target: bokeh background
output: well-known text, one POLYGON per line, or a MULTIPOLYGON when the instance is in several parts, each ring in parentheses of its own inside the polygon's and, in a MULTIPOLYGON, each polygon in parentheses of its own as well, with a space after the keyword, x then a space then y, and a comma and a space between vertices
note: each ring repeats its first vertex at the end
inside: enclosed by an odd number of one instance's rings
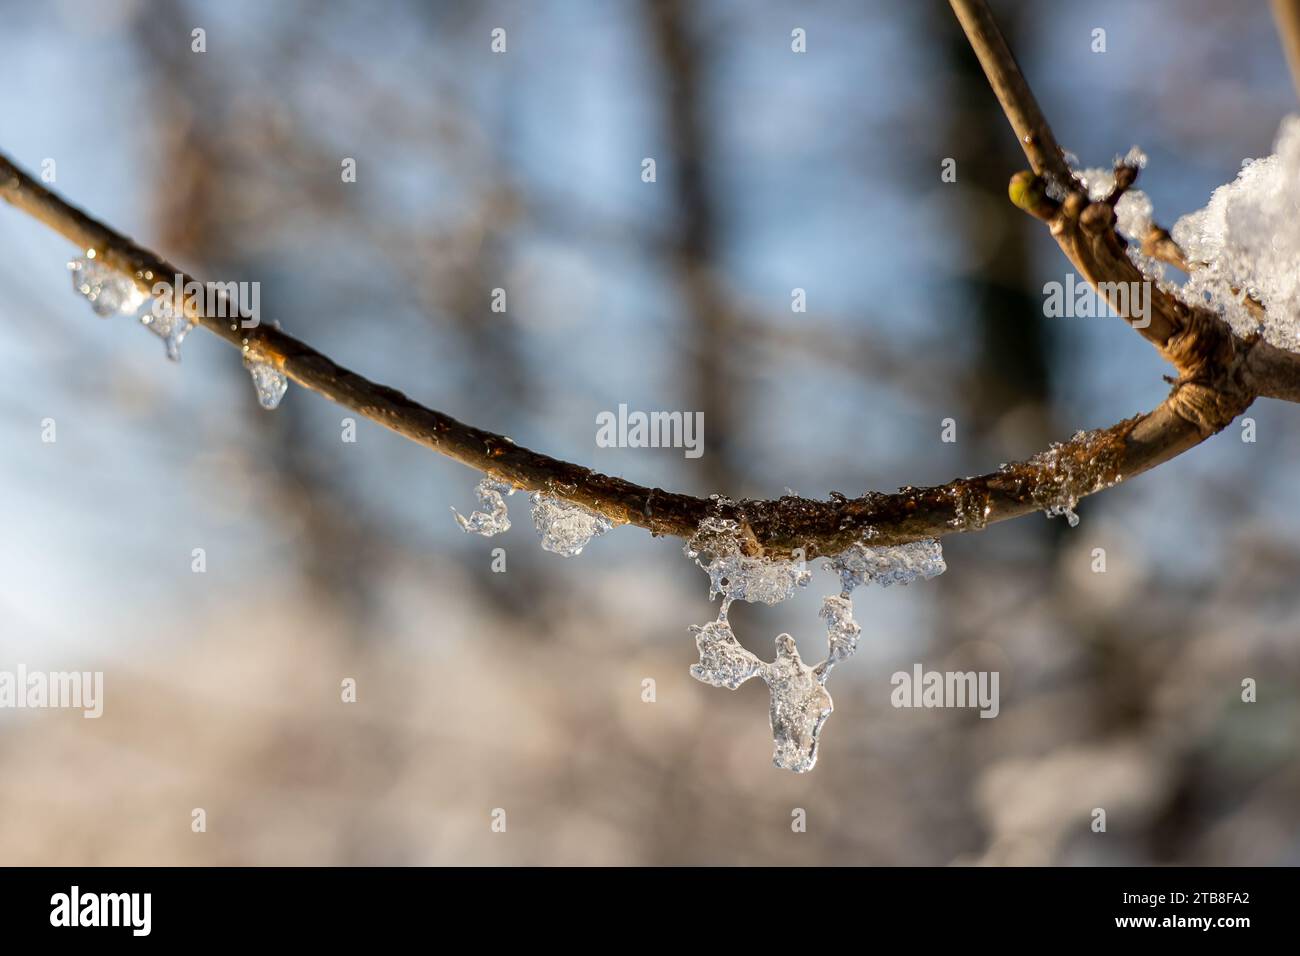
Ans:
MULTIPOLYGON (((69 289, 66 241, 0 205, 0 668, 104 670, 106 714, 0 710, 0 864, 609 864, 1300 863, 1299 416, 1294 408, 1258 403, 1254 444, 1236 426, 1159 470, 1081 504, 1079 528, 1037 515, 944 542, 949 572, 911 587, 858 591, 861 648, 829 684, 836 703, 812 774, 772 769, 765 686, 715 690, 688 677, 696 653, 687 627, 714 618, 705 577, 672 541, 618 528, 569 561, 540 550, 521 495, 511 499, 514 528, 495 540, 461 534, 448 509, 472 510, 476 474, 361 420, 355 445, 340 441, 343 410, 293 386, 277 412, 262 411, 236 352, 201 330, 190 334, 180 366, 127 317, 101 320, 69 289), (914 665, 1001 671, 1001 715, 891 708, 889 675, 914 665), (1259 681, 1258 703, 1240 701, 1244 677, 1259 681), (1107 809, 1107 833, 1091 833, 1092 808, 1107 809), (346 677, 358 681, 358 703, 339 700, 346 677), (492 809, 506 809, 507 832, 490 831, 492 809), (56 419, 57 443, 41 442, 43 418, 56 419), (791 832, 793 808, 807 811, 807 833, 791 832), (506 573, 491 571, 493 547, 506 549, 506 573)), ((856 494, 988 470, 1159 403, 1166 367, 1119 319, 1044 319, 1041 287, 1069 269, 1045 230, 1005 201, 1005 182, 1026 163, 945 3, 812 2, 127 2, 0 2, 0 149, 32 172, 54 158, 59 193, 201 277, 261 282, 262 313, 346 365, 461 419, 642 484, 737 496, 856 494), (595 447, 595 415, 622 402, 637 410, 703 410, 707 453, 595 447), (341 158, 357 159, 358 182, 341 183, 341 158), (790 52, 792 28, 807 30, 808 53, 790 52), (493 28, 507 30, 507 54, 489 52, 493 28), (657 183, 641 182, 642 158, 657 159, 657 183), (508 312, 489 310, 495 287, 507 289, 508 312), (206 29, 207 53, 190 52, 193 28, 206 29), (794 287, 807 290, 808 312, 790 311, 794 287), (957 160, 957 183, 940 182, 943 159, 957 160), (957 443, 939 441, 946 417, 957 420, 957 443)), ((1187 0, 997 3, 992 4, 1063 145, 1094 166, 1139 143, 1151 157, 1140 181, 1167 227, 1270 147, 1280 119, 1298 106, 1266 5, 1187 0)), ((733 609, 741 641, 766 658, 785 629, 812 661, 825 649, 819 597, 837 589, 820 569, 806 593, 780 607, 733 609)))

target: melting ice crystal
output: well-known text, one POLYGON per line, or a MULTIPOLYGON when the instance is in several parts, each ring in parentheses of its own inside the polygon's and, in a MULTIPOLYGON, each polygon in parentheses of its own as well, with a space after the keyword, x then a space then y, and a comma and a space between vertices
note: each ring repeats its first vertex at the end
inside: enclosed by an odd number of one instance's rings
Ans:
MULTIPOLYGON (((178 311, 167 298, 152 298, 141 291, 130 277, 109 267, 96 258, 94 250, 88 250, 85 256, 69 261, 67 265, 75 292, 88 299, 95 314, 105 317, 117 313, 135 316, 146 301, 152 303, 139 317, 140 323, 162 339, 169 359, 179 362, 181 345, 194 323, 183 310, 178 311)), ((273 364, 245 353, 244 364, 250 373, 259 402, 264 408, 275 409, 287 391, 288 379, 284 372, 273 364)))
POLYGON ((815 764, 817 743, 822 726, 833 710, 832 700, 821 678, 800 659, 794 639, 788 634, 780 634, 776 640, 776 660, 766 668, 765 678, 771 690, 770 721, 774 738, 774 766, 802 773, 812 769, 815 764))
POLYGON ((709 575, 711 583, 710 598, 722 595, 725 605, 734 600, 775 604, 790 598, 796 589, 806 585, 812 576, 802 562, 773 560, 742 554, 737 522, 706 517, 697 533, 686 545, 685 552, 709 575))
POLYGON ((827 622, 828 640, 828 656, 821 666, 827 672, 835 664, 847 659, 855 651, 861 628, 852 616, 853 608, 851 598, 841 595, 831 595, 824 598, 822 608, 818 615, 827 622))
POLYGON ((761 674, 765 665, 759 658, 740 644, 725 617, 701 626, 692 625, 690 629, 695 635, 701 661, 690 668, 691 675, 701 681, 715 686, 734 690, 746 681, 761 674))
POLYGON ((509 529, 510 523, 505 496, 513 494, 515 490, 511 485, 488 476, 480 481, 475 491, 484 510, 473 512, 468 519, 456 512, 455 507, 451 509, 459 526, 466 532, 482 535, 487 537, 502 533, 509 529))
POLYGON ((535 492, 530 495, 533 521, 543 549, 567 557, 577 556, 593 538, 609 531, 613 524, 602 515, 575 504, 535 492))
POLYGON ((180 361, 180 345, 194 324, 184 313, 177 313, 171 304, 161 299, 154 299, 151 308, 140 317, 141 323, 152 332, 163 340, 167 356, 171 361, 180 361))
POLYGON ((86 298, 97 315, 106 317, 115 313, 134 314, 146 298, 131 279, 94 258, 94 250, 89 250, 86 256, 69 261, 67 265, 75 291, 86 298))
POLYGON ((276 409, 287 390, 288 380, 284 372, 269 362, 245 354, 244 363, 251 376, 259 402, 264 409, 276 409))
POLYGON ((868 583, 875 583, 885 587, 894 584, 910 584, 918 578, 929 579, 947 570, 938 540, 929 539, 895 546, 870 546, 864 543, 856 543, 827 562, 826 568, 839 573, 843 597, 848 598, 854 589, 868 583))
POLYGON ((178 314, 166 298, 152 298, 141 291, 131 278, 107 266, 95 257, 91 249, 86 256, 72 260, 67 264, 75 291, 89 301, 94 312, 104 318, 113 314, 136 315, 144 303, 149 302, 151 306, 138 316, 140 323, 162 339, 169 359, 179 361, 181 344, 194 323, 182 312, 178 314))
POLYGON ((802 773, 815 767, 819 734, 834 705, 824 685, 832 667, 854 653, 861 628, 852 616, 852 591, 865 584, 906 584, 942 573, 946 568, 937 539, 892 546, 853 545, 824 564, 826 569, 839 573, 842 593, 825 597, 820 615, 827 623, 828 656, 816 666, 805 665, 790 634, 777 636, 775 661, 766 663, 739 643, 726 616, 733 599, 773 604, 785 600, 812 578, 802 560, 776 560, 743 554, 741 527, 734 521, 707 517, 683 550, 710 576, 711 596, 723 596, 717 620, 692 628, 701 660, 689 670, 696 680, 734 690, 753 677, 763 678, 771 693, 770 720, 774 741, 773 762, 776 767, 802 773))
POLYGON ((691 666, 690 674, 698 680, 715 686, 734 690, 753 677, 760 676, 771 690, 770 719, 774 737, 774 766, 803 773, 815 766, 817 739, 822 725, 833 710, 832 700, 823 686, 823 679, 812 669, 802 663, 793 638, 787 634, 778 635, 776 660, 769 665, 741 646, 725 617, 701 626, 693 626, 701 663, 691 666))
MULTIPOLYGON (((530 496, 533 521, 543 549, 567 557, 577 556, 593 538, 609 531, 613 526, 611 521, 590 509, 534 491, 530 496)), ((468 533, 492 536, 507 531, 510 527, 506 497, 514 493, 514 486, 486 475, 475 489, 482 509, 473 512, 468 518, 451 509, 459 526, 468 533)))

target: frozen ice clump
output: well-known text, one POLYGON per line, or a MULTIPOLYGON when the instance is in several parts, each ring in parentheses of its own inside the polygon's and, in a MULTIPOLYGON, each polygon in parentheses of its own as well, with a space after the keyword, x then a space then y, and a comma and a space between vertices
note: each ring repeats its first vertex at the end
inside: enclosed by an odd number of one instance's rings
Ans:
POLYGON ((1177 220, 1171 236, 1181 246, 1194 270, 1181 290, 1182 299, 1190 304, 1207 305, 1222 314, 1236 332, 1244 335, 1261 330, 1265 339, 1278 347, 1300 351, 1300 115, 1283 119, 1272 156, 1245 161, 1235 181, 1215 189, 1206 207, 1177 220), (1263 320, 1246 304, 1247 295, 1264 306, 1263 320))
POLYGON ((856 649, 861 628, 853 617, 852 593, 857 588, 871 583, 885 587, 895 584, 909 584, 919 579, 930 579, 947 570, 938 539, 925 539, 921 541, 889 546, 873 546, 863 542, 858 542, 826 561, 823 567, 840 575, 841 593, 824 598, 820 615, 827 623, 828 656, 816 669, 824 680, 834 666, 851 656, 856 649))
POLYGON ((788 599, 798 587, 806 585, 811 576, 803 561, 763 559, 742 554, 742 531, 736 521, 711 517, 704 520, 683 549, 710 577, 710 597, 724 596, 716 621, 691 627, 701 659, 689 671, 698 681, 734 690, 753 677, 762 677, 771 694, 770 721, 774 741, 773 762, 776 767, 802 773, 815 767, 820 730, 833 710, 833 701, 824 686, 832 668, 855 652, 862 627, 853 619, 852 590, 866 583, 903 584, 942 573, 946 568, 937 539, 879 548, 859 542, 827 561, 825 568, 839 573, 842 593, 825 597, 820 614, 827 624, 827 657, 814 667, 803 664, 792 636, 783 633, 776 638, 776 658, 767 664, 740 644, 727 618, 729 604, 735 599, 772 604, 788 599))
MULTIPOLYGON (((1153 203, 1143 191, 1129 188, 1117 201, 1114 207, 1117 231, 1130 241, 1127 250, 1128 257, 1147 278, 1163 284, 1165 269, 1163 262, 1142 253, 1141 241, 1153 226, 1153 203)), ((1139 147, 1134 146, 1122 157, 1116 155, 1110 168, 1074 169, 1075 174, 1085 187, 1090 200, 1097 202, 1106 199, 1115 187, 1115 169, 1121 165, 1140 170, 1147 166, 1147 156, 1139 147)))
POLYGON ((509 484, 487 476, 482 479, 477 486, 476 493, 483 510, 473 512, 470 517, 466 518, 451 508, 456 521, 465 532, 489 537, 506 531, 511 527, 505 497, 514 493, 515 489, 509 484))
MULTIPOLYGON (((1142 190, 1128 189, 1115 204, 1116 227, 1121 234, 1135 242, 1139 242, 1152 225, 1153 204, 1142 190)), ((1089 193, 1089 198, 1096 203, 1106 198, 1115 186, 1114 169, 1091 168, 1075 171, 1089 193)), ((1139 168, 1146 163, 1143 155, 1140 166, 1130 150, 1130 155, 1124 158, 1123 163, 1139 168)))
POLYGON ((96 258, 94 250, 88 250, 86 256, 67 262, 74 290, 89 301, 94 312, 101 317, 106 317, 115 313, 134 314, 147 297, 129 277, 107 266, 96 258))
POLYGON ((823 605, 819 615, 827 622, 828 640, 828 655, 822 668, 827 671, 833 666, 851 656, 856 649, 861 627, 853 617, 853 607, 851 598, 843 595, 832 595, 824 598, 823 605))
POLYGON ((183 312, 178 314, 166 298, 151 298, 139 289, 133 281, 125 275, 110 268, 96 258, 93 250, 88 250, 86 256, 67 263, 75 291, 89 301, 96 314, 106 317, 115 313, 134 316, 147 300, 152 306, 139 316, 140 323, 163 340, 167 356, 171 361, 179 361, 181 343, 194 324, 183 312))
MULTIPOLYGON (((140 290, 132 280, 125 275, 110 268, 96 258, 93 250, 88 250, 86 256, 67 263, 75 291, 89 301, 95 313, 103 317, 114 314, 135 315, 150 297, 140 290)), ((179 362, 181 344, 194 323, 183 313, 178 314, 166 299, 153 299, 151 307, 140 315, 140 322, 163 340, 168 358, 179 362)))
POLYGON ((277 408, 287 389, 288 381, 285 373, 269 362, 253 358, 251 355, 246 355, 244 361, 245 366, 249 372, 253 382, 258 400, 262 407, 271 410, 277 408))
POLYGON ((856 543, 827 562, 826 567, 840 575, 843 596, 849 596, 854 589, 867 583, 889 586, 893 584, 909 584, 919 578, 926 579, 937 576, 946 570, 940 543, 935 538, 892 546, 872 546, 862 543, 856 543))
POLYGON ((1106 197, 1114 187, 1114 169, 1100 168, 1074 169, 1076 176, 1087 191, 1089 199, 1095 202, 1100 201, 1106 197))
POLYGON ((1129 189, 1118 201, 1115 206, 1117 220, 1116 227, 1121 234, 1139 244, 1152 225, 1153 204, 1147 195, 1141 190, 1129 189))
POLYGON ((1011 475, 1019 467, 1029 472, 1019 480, 1029 481, 1026 489, 1035 503, 1050 518, 1064 516, 1072 527, 1078 526, 1079 518, 1075 511, 1080 498, 1112 486, 1123 479, 1123 441, 1109 430, 1079 431, 1067 443, 1053 443, 1050 448, 1035 455, 1020 466, 1003 466, 1003 471, 1011 475))
POLYGON ((172 361, 180 362, 180 348, 184 339, 194 324, 183 312, 177 313, 172 305, 164 299, 154 299, 151 307, 141 315, 140 322, 153 333, 163 340, 167 356, 172 361))
POLYGON ((1138 170, 1145 169, 1148 162, 1147 154, 1138 146, 1134 145, 1128 151, 1124 157, 1116 157, 1113 165, 1126 165, 1138 170))
POLYGON ((773 762, 776 767, 803 773, 815 766, 818 738, 823 724, 833 709, 832 699, 823 686, 823 678, 801 661, 793 638, 785 633, 776 638, 776 659, 769 665, 741 646, 727 621, 721 619, 702 626, 692 626, 701 660, 689 672, 698 680, 715 686, 734 690, 753 677, 761 677, 770 689, 770 722, 774 740, 773 762))
POLYGON ((577 556, 593 538, 609 531, 613 524, 603 516, 581 506, 534 492, 530 497, 533 521, 543 549, 567 557, 577 556))
POLYGON ((724 618, 701 626, 691 626, 700 656, 700 661, 689 669, 692 677, 717 687, 736 689, 746 681, 762 672, 764 665, 760 659, 742 646, 736 638, 729 623, 724 618))
POLYGON ((707 517, 701 524, 698 532, 685 545, 683 552, 711 577, 710 599, 722 594, 725 607, 735 600, 776 605, 792 596, 796 588, 805 586, 811 578, 805 562, 797 560, 779 560, 762 557, 752 557, 742 554, 739 527, 735 521, 707 517))
POLYGON ((771 691, 770 720, 774 741, 773 765, 802 774, 815 767, 820 731, 833 709, 833 701, 816 672, 801 661, 794 639, 788 634, 780 634, 776 640, 776 660, 765 668, 764 677, 771 691))
POLYGON ((1064 504, 1057 504, 1051 505, 1044 509, 1044 513, 1048 518, 1065 517, 1070 528, 1074 528, 1078 526, 1080 522, 1080 516, 1073 510, 1078 501, 1074 501, 1064 504))

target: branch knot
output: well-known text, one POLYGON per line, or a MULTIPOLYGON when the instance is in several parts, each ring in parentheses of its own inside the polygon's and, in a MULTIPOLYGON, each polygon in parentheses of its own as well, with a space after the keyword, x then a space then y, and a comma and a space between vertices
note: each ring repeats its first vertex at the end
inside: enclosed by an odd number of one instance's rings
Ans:
POLYGON ((1179 371, 1170 398, 1176 412, 1207 436, 1225 428, 1250 405, 1258 394, 1247 358, 1258 337, 1240 339, 1216 316, 1204 309, 1183 306, 1179 309, 1180 329, 1169 337, 1161 351, 1179 371))

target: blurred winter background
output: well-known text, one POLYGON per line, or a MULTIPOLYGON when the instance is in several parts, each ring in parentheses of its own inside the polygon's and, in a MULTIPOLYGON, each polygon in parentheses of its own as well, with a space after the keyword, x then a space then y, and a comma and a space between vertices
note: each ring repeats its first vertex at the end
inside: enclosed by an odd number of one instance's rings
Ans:
MULTIPOLYGON (((190 334, 180 366, 128 319, 99 320, 69 286, 65 240, 0 204, 0 668, 104 670, 106 714, 0 710, 0 864, 1300 863, 1300 544, 1300 412, 1260 402, 1253 445, 1234 427, 1172 464, 1081 505, 1078 529, 1037 515, 945 543, 949 572, 913 587, 858 591, 861 648, 829 684, 836 703, 812 774, 772 769, 767 690, 757 680, 731 693, 693 681, 690 626, 713 618, 705 579, 673 541, 619 528, 570 561, 541 551, 520 495, 503 539, 464 536, 448 509, 471 510, 476 474, 362 420, 355 445, 339 440, 345 411, 293 386, 278 412, 262 411, 236 353, 203 331, 190 334), (1001 716, 891 708, 889 674, 913 666, 1001 671, 1001 716), (1259 703, 1240 702, 1244 677, 1259 680, 1259 703), (1107 833, 1091 833, 1092 808, 1107 809, 1107 833), (507 810, 507 833, 490 832, 492 809, 507 810), (793 808, 807 810, 807 834, 790 831, 793 808), (358 680, 358 703, 339 700, 346 677, 358 680), (207 833, 190 832, 194 807, 207 810, 207 833), (206 549, 207 573, 191 573, 192 549, 206 549), (57 443, 41 442, 43 418, 57 421, 57 443)), ((1044 229, 1005 201, 1005 182, 1026 164, 945 3, 814 2, 51 2, 0 2, 0 149, 31 172, 55 159, 58 192, 201 277, 261 282, 262 312, 344 364, 462 419, 642 484, 743 496, 852 494, 980 472, 1159 403, 1166 366, 1117 319, 1044 319, 1041 288, 1069 268, 1044 229), (618 407, 704 411, 706 452, 595 448, 595 415, 618 407), (341 158, 357 159, 358 182, 341 183, 341 158), (488 49, 494 27, 508 31, 505 56, 488 49), (792 28, 807 30, 808 53, 790 52, 792 28), (506 314, 489 310, 494 287, 508 290, 506 314), (642 158, 657 159, 658 182, 641 182, 642 158), (808 312, 790 311, 794 287, 807 289, 808 312), (939 441, 945 417, 957 420, 957 443, 939 441), (190 52, 193 28, 206 30, 207 53, 190 52), (957 183, 939 180, 947 157, 957 160, 957 183)), ((1298 107, 1266 4, 997 2, 993 5, 1063 144, 1094 166, 1139 143, 1151 157, 1141 181, 1165 226, 1197 207, 1249 157, 1268 154, 1280 119, 1298 107)), ((816 612, 833 579, 823 572, 788 606, 732 610, 740 639, 765 658, 783 629, 816 661, 826 638, 816 612)))

